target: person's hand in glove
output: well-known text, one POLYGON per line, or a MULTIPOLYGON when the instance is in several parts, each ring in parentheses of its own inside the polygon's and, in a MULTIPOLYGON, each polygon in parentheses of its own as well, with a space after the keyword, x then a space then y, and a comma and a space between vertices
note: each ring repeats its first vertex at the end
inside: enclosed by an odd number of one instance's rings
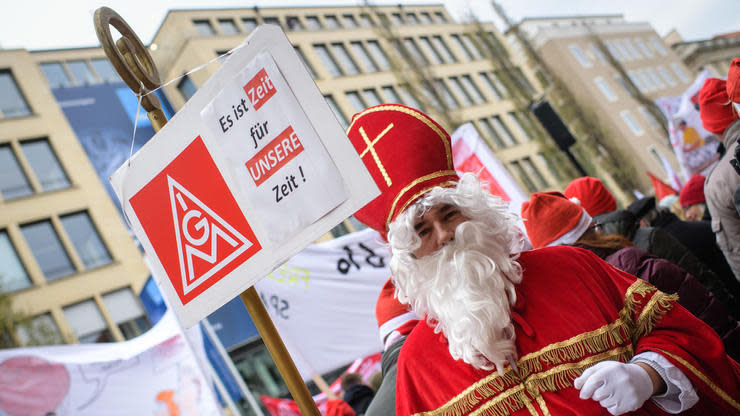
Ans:
POLYGON ((664 382, 657 373, 645 363, 627 364, 616 361, 603 361, 585 370, 582 375, 574 380, 574 387, 580 390, 580 399, 592 399, 598 402, 613 415, 618 415, 639 409, 652 395, 664 388, 664 382))

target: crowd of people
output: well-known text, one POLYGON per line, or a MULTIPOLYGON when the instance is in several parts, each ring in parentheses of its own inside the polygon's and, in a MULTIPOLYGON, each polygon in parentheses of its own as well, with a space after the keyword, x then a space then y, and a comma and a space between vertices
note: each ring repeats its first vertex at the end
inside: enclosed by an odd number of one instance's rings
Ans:
POLYGON ((740 57, 734 61, 728 81, 709 79, 699 94, 699 110, 706 129, 722 137, 719 161, 706 178, 698 175, 688 180, 676 199, 656 201, 654 197, 643 198, 622 209, 606 186, 597 178, 584 177, 574 180, 562 191, 533 193, 521 208, 524 229, 517 227, 517 217, 472 174, 458 175, 453 167, 449 135, 435 121, 418 111, 395 103, 372 107, 354 116, 347 135, 360 153, 380 131, 384 140, 371 141, 375 157, 362 158, 382 193, 354 216, 377 231, 390 243, 392 276, 381 291, 376 310, 383 347, 382 380, 364 415, 471 414, 507 415, 740 414, 740 301, 740 207, 740 164, 737 160, 740 123, 732 101, 740 101, 740 57))

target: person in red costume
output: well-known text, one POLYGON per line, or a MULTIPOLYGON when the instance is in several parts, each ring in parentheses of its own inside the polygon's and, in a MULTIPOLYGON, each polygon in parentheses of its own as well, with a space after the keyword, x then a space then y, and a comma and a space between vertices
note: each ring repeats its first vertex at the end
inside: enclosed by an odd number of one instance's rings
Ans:
POLYGON ((398 299, 424 320, 407 336, 397 362, 396 415, 597 415, 618 414, 653 415, 688 411, 697 414, 740 414, 739 365, 727 357, 717 334, 677 304, 675 295, 666 295, 645 282, 613 268, 588 251, 573 247, 550 247, 521 253, 522 235, 501 199, 486 192, 474 175, 457 176, 452 163, 449 135, 435 121, 419 111, 393 103, 369 108, 355 115, 346 133, 382 192, 354 216, 387 238, 392 251, 390 266, 398 299))

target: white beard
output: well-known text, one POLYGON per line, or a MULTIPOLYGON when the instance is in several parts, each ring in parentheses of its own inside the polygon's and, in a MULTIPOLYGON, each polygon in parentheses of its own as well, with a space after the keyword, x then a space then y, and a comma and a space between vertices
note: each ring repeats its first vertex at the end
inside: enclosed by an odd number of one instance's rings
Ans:
POLYGON ((510 239, 484 222, 470 220, 458 225, 454 239, 437 252, 417 260, 410 258, 401 260, 392 267, 393 278, 398 290, 398 297, 401 302, 409 303, 419 316, 426 316, 437 333, 442 332, 447 338, 450 353, 454 359, 461 359, 477 368, 488 370, 496 368, 501 375, 505 363, 516 359, 515 334, 510 315, 510 307, 515 301, 514 284, 521 281, 521 268, 511 255, 510 239))

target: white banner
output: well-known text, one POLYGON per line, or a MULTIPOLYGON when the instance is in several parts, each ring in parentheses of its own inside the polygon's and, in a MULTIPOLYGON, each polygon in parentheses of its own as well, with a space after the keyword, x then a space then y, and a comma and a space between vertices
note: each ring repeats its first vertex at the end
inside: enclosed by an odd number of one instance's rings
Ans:
POLYGON ((209 382, 204 378, 196 357, 179 329, 175 316, 171 312, 166 314, 155 327, 140 337, 121 343, 70 345, 0 350, 0 416, 53 415, 58 416, 143 415, 181 416, 192 415, 220 415, 221 411, 209 382))
POLYGON ((367 229, 326 242, 311 245, 255 285, 283 340, 304 379, 310 379, 312 375, 321 374, 352 362, 359 357, 382 351, 375 313, 375 306, 381 288, 390 276, 388 265, 390 255, 379 234, 373 230, 367 229))

